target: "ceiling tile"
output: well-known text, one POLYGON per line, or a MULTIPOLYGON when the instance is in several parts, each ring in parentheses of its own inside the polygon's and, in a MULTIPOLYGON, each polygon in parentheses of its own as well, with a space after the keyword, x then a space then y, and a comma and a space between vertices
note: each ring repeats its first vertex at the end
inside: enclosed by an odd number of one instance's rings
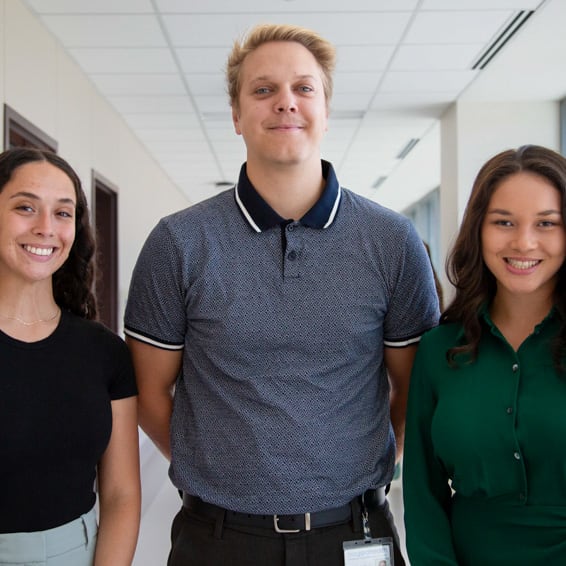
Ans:
POLYGON ((91 14, 87 15, 44 15, 42 20, 67 48, 82 47, 164 47, 166 43, 156 18, 149 15, 106 15, 91 14))
POLYGON ((197 128, 199 124, 197 118, 193 115, 187 113, 175 114, 132 114, 128 113, 123 115, 125 119, 133 128, 148 129, 165 129, 167 130, 174 129, 197 128))
POLYGON ((142 92, 147 95, 180 95, 186 92, 183 84, 180 78, 175 74, 161 75, 148 74, 146 75, 127 75, 105 74, 94 74, 90 77, 105 96, 122 95, 138 95, 142 92))
POLYGON ((42 14, 72 13, 76 14, 85 13, 91 14, 102 13, 124 14, 125 13, 153 13, 153 9, 150 0, 96 0, 96 3, 92 0, 27 0, 27 4, 31 6, 37 13, 42 14))
POLYGON ((457 0, 456 2, 453 0, 424 0, 421 10, 512 10, 534 10, 545 0, 457 0))
POLYGON ((431 92, 387 93, 380 92, 373 98, 371 109, 376 111, 383 110, 390 112, 394 111, 408 114, 409 116, 418 115, 422 111, 425 115, 432 108, 440 106, 444 106, 454 100, 453 96, 448 93, 431 92))
POLYGON ((342 45, 337 48, 337 61, 336 72, 372 71, 380 71, 386 69, 395 50, 395 45, 342 45))
POLYGON ((136 49, 114 48, 73 48, 68 50, 82 68, 88 73, 174 73, 177 69, 170 51, 165 48, 154 48, 150 49, 142 48, 136 49))
POLYGON ((194 99, 198 111, 203 115, 209 115, 209 119, 212 117, 211 114, 219 113, 219 119, 223 120, 226 118, 230 119, 231 109, 229 102, 229 98, 227 94, 214 95, 206 94, 195 94, 194 99))
POLYGON ((227 17, 220 17, 210 14, 200 14, 163 16, 163 20, 172 43, 175 46, 187 47, 202 46, 210 47, 231 46, 234 40, 238 38, 253 25, 266 22, 279 23, 287 23, 291 21, 295 24, 317 30, 322 35, 337 46, 343 45, 388 44, 397 42, 404 32, 410 18, 410 12, 357 12, 327 13, 323 19, 319 14, 297 12, 290 14, 275 13, 231 14, 227 17))
POLYGON ((448 44, 469 43, 478 44, 489 42, 512 16, 512 11, 447 11, 445 12, 422 12, 416 16, 404 40, 406 44, 448 44))
POLYGON ((446 92, 455 97, 464 89, 477 74, 477 71, 444 72, 445 71, 429 71, 427 72, 391 72, 387 74, 382 84, 380 92, 387 93, 407 93, 430 92, 446 92))
POLYGON ((112 96, 108 98, 111 104, 121 113, 149 113, 160 114, 181 113, 195 113, 190 100, 185 96, 145 96, 112 96))
POLYGON ((202 139, 195 139, 180 141, 172 139, 150 140, 145 142, 147 146, 154 152, 162 154, 169 152, 179 152, 187 154, 192 154, 198 151, 201 151, 206 142, 202 139))
POLYGON ((241 136, 236 133, 232 123, 231 118, 225 121, 212 124, 207 122, 207 131, 209 139, 214 142, 221 141, 227 141, 240 144, 243 144, 241 136))
POLYGON ((227 95, 225 94, 226 90, 225 80, 223 75, 218 73, 201 73, 197 74, 193 74, 185 76, 190 86, 191 93, 196 96, 211 94, 217 96, 223 96, 227 102, 227 95))
POLYGON ((400 46, 391 63, 390 70, 397 71, 432 70, 467 70, 471 69, 472 65, 485 46, 481 44, 456 44, 454 45, 404 45, 400 46))
POLYGON ((353 93, 357 94, 364 93, 374 93, 382 77, 382 72, 335 72, 334 89, 334 94, 353 93))
POLYGON ((373 93, 367 93, 363 94, 357 93, 334 93, 330 106, 331 110, 331 117, 336 112, 358 110, 362 112, 366 111, 372 99, 373 93))
MULTIPOLYGON (((232 13, 243 13, 247 12, 256 13, 258 9, 258 0, 239 0, 236 5, 232 0, 191 0, 155 0, 160 12, 191 13, 221 13, 225 12, 232 13)), ((281 11, 286 10, 294 12, 298 11, 329 12, 341 12, 345 10, 344 0, 303 0, 299 3, 292 1, 283 2, 279 0, 261 0, 262 9, 268 11, 281 11)), ((347 11, 404 11, 413 10, 418 5, 418 0, 348 0, 347 11)))
POLYGON ((202 73, 219 72, 223 74, 226 63, 229 53, 229 47, 209 47, 205 48, 193 47, 183 48, 182 47, 174 49, 180 63, 182 70, 186 73, 202 73))
POLYGON ((200 129, 191 128, 181 129, 159 129, 137 128, 136 133, 140 138, 147 143, 156 143, 160 141, 178 141, 183 143, 193 141, 195 140, 199 142, 204 141, 204 137, 200 129))

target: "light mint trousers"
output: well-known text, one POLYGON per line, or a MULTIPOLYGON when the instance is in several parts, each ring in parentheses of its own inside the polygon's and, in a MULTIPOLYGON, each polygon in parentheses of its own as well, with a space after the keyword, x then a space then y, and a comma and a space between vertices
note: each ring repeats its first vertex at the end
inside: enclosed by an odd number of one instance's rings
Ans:
POLYGON ((65 525, 44 531, 0 534, 0 566, 92 566, 96 541, 97 531, 96 515, 94 510, 65 525))

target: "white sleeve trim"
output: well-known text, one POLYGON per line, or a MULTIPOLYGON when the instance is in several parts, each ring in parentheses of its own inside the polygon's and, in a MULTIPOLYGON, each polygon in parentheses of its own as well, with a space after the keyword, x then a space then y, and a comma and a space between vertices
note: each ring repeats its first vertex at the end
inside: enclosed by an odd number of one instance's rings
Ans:
POLYGON ((405 347, 419 342, 421 338, 421 336, 417 336, 403 341, 392 341, 384 340, 384 346, 388 347, 399 348, 405 347))
POLYGON ((126 335, 136 339, 147 344, 158 347, 162 349, 171 350, 181 350, 184 348, 184 344, 170 344, 161 342, 134 331, 125 328, 124 332, 126 335))

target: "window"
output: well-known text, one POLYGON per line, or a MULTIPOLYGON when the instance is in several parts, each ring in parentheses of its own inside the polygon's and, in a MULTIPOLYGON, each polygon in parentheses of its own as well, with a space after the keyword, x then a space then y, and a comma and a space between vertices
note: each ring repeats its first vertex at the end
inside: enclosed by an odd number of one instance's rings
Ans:
POLYGON ((435 270, 439 273, 439 267, 441 267, 440 256, 440 225, 439 208, 440 192, 438 188, 429 193, 419 201, 407 209, 403 213, 410 218, 422 239, 427 243, 430 249, 431 259, 435 270))

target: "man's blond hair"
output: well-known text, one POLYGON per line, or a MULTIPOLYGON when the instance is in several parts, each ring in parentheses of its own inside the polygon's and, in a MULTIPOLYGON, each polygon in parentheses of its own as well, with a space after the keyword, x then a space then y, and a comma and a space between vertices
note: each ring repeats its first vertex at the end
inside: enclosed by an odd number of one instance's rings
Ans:
POLYGON ((296 42, 303 46, 313 55, 321 69, 325 98, 328 106, 332 97, 333 85, 333 79, 332 75, 335 67, 336 57, 336 50, 331 43, 312 30, 297 26, 284 24, 260 24, 251 29, 242 40, 235 41, 232 51, 228 59, 226 69, 226 78, 231 106, 237 109, 241 87, 241 70, 243 62, 248 55, 262 45, 268 42, 285 41, 296 42))

